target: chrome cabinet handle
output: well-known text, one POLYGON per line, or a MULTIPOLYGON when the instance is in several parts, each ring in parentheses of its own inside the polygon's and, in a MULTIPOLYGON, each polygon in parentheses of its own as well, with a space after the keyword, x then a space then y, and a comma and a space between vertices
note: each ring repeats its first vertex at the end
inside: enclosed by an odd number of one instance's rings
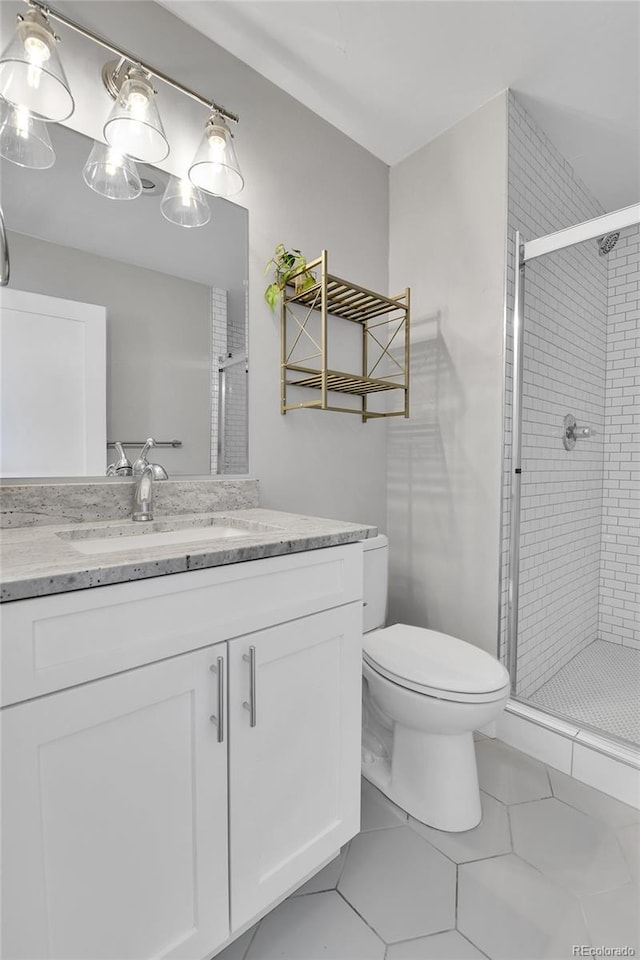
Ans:
POLYGON ((243 654, 243 661, 248 662, 250 670, 250 679, 249 702, 243 701, 243 707, 250 712, 250 726, 255 727, 257 722, 256 715, 256 667, 255 646, 249 646, 249 654, 243 654))
POLYGON ((223 742, 224 738, 224 714, 225 710, 224 695, 224 657, 218 657, 216 665, 210 665, 210 670, 217 674, 218 716, 211 715, 210 720, 217 728, 217 738, 218 742, 223 742))

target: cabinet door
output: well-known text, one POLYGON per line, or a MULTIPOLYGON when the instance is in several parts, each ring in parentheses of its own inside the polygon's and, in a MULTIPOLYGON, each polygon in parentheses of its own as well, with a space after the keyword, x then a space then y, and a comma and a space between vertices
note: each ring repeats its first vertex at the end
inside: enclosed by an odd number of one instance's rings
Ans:
POLYGON ((5 709, 2 714, 3 778, 2 840, 3 844, 3 958, 58 958, 62 960, 173 958, 201 959, 228 936, 227 749, 210 717, 218 713, 218 680, 210 666, 227 653, 225 643, 5 709))
POLYGON ((333 854, 359 830, 361 691, 361 643, 362 605, 358 602, 233 640, 229 643, 230 803, 231 926, 233 931, 271 904, 333 854), (254 727, 251 724, 251 655, 255 660, 254 727))

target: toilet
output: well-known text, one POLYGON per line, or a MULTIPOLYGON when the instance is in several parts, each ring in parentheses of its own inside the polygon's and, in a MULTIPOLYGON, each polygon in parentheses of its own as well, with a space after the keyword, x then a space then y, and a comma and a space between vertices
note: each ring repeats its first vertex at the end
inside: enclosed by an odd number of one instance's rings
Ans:
POLYGON ((458 832, 474 828, 482 819, 473 732, 496 719, 506 704, 510 690, 509 676, 504 666, 486 651, 454 637, 428 629, 401 624, 385 627, 388 583, 388 539, 383 535, 364 541, 363 708, 362 774, 391 800, 417 820, 443 831, 458 832))

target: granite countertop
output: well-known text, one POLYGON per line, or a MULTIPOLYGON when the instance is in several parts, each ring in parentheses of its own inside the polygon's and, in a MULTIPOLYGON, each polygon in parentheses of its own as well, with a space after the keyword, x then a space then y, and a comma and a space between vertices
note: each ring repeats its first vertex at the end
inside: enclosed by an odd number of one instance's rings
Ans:
POLYGON ((36 597, 264 558, 355 542, 376 535, 377 528, 367 525, 293 514, 259 508, 250 508, 215 512, 157 516, 153 522, 143 524, 125 520, 14 527, 0 531, 0 548, 2 581, 0 600, 4 602, 36 597), (114 547, 116 537, 134 535, 143 541, 147 534, 179 528, 199 528, 216 524, 243 529, 240 537, 137 547, 120 550, 114 547), (82 543, 108 536, 108 549, 101 553, 93 544, 90 556, 80 552, 82 543))

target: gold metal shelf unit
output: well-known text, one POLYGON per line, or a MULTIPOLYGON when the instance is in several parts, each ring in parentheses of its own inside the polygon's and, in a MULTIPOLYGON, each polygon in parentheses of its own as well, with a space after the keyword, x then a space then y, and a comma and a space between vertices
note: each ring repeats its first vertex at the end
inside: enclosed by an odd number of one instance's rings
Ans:
POLYGON ((370 419, 394 416, 409 417, 410 313, 410 289, 395 297, 386 297, 341 279, 328 272, 328 257, 326 249, 318 259, 308 263, 305 271, 300 271, 299 277, 310 271, 318 278, 315 284, 297 293, 293 284, 287 290, 281 301, 281 413, 295 409, 310 408, 360 414, 364 422, 370 419), (328 368, 329 326, 334 327, 337 319, 353 322, 361 327, 361 373, 347 373, 328 368), (373 410, 368 403, 369 395, 402 390, 402 405, 391 410, 373 410), (290 387, 319 390, 321 398, 289 404, 287 394, 290 387), (361 398, 360 405, 347 407, 329 403, 329 393, 345 394, 361 398), (304 357, 298 356, 304 346, 308 348, 309 342, 316 351, 304 357))

